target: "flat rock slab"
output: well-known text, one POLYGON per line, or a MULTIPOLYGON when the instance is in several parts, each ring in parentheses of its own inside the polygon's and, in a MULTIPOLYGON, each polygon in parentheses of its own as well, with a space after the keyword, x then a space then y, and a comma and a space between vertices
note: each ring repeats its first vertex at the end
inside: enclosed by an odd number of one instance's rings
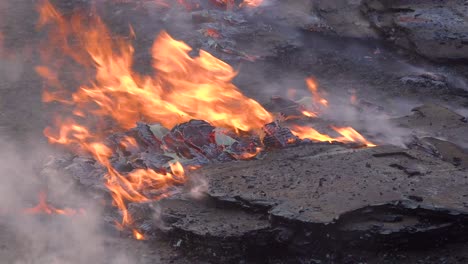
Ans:
POLYGON ((329 26, 336 33, 340 36, 359 38, 378 38, 378 35, 369 22, 365 17, 360 10, 362 0, 317 0, 313 2, 314 10, 329 26))
POLYGON ((262 207, 269 210, 272 217, 284 220, 312 224, 326 224, 333 223, 343 215, 366 207, 387 204, 401 203, 404 207, 446 211, 455 214, 468 214, 468 205, 463 197, 468 195, 468 172, 424 153, 412 150, 406 150, 392 146, 383 146, 361 149, 348 149, 336 146, 307 145, 271 153, 263 160, 209 166, 196 172, 205 176, 210 184, 206 194, 217 199, 240 204, 249 207, 262 207))
POLYGON ((420 139, 416 138, 407 145, 413 149, 419 149, 432 155, 438 157, 443 160, 466 169, 468 169, 468 152, 457 145, 451 142, 432 137, 424 137, 420 139))
POLYGON ((392 146, 382 146, 371 148, 352 149, 344 145, 319 143, 298 146, 269 152, 260 160, 227 163, 207 166, 191 173, 195 179, 201 175, 209 182, 205 193, 209 196, 201 200, 176 197, 156 202, 154 212, 159 212, 163 225, 155 228, 165 231, 177 244, 187 245, 196 254, 225 260, 241 259, 247 255, 255 257, 270 256, 272 252, 264 249, 273 248, 279 255, 312 256, 322 257, 362 247, 372 250, 388 247, 404 249, 414 247, 434 247, 468 236, 466 222, 468 218, 468 171, 418 150, 408 150, 392 146))
POLYGON ((221 256, 224 261, 239 259, 248 255, 255 255, 257 251, 267 250, 274 242, 272 228, 267 216, 263 214, 248 212, 234 208, 219 207, 212 199, 192 199, 179 194, 175 197, 167 198, 160 201, 144 204, 131 204, 130 209, 132 215, 137 216, 136 222, 140 230, 144 230, 148 234, 155 232, 158 236, 163 235, 168 237, 176 247, 182 248, 189 255, 201 256, 208 259, 219 260, 221 256))
POLYGON ((465 1, 456 0, 440 1, 435 0, 419 1, 405 1, 365 0, 363 9, 370 19, 375 28, 387 35, 387 37, 400 46, 411 49, 426 57, 437 60, 445 60, 449 59, 458 60, 467 60, 468 48, 467 42, 468 40, 468 7, 465 1))
POLYGON ((412 109, 413 114, 391 120, 399 126, 412 130, 413 134, 418 137, 436 137, 450 141, 464 148, 468 147, 468 122, 466 118, 444 107, 434 104, 426 104, 412 109))
POLYGON ((230 239, 233 238, 241 239, 255 232, 261 232, 270 228, 269 220, 264 215, 260 214, 248 213, 241 210, 234 209, 230 210, 225 208, 222 209, 216 208, 216 206, 205 201, 197 201, 181 199, 165 199, 157 204, 161 207, 162 217, 166 219, 166 222, 171 222, 170 227, 174 229, 183 230, 197 236, 208 238, 230 239))

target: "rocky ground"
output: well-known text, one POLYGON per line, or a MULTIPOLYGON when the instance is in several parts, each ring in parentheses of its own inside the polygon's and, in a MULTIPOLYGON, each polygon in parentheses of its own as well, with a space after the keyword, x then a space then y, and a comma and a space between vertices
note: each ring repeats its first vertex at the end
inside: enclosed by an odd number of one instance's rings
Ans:
MULTIPOLYGON (((351 125, 383 144, 375 148, 359 149, 339 144, 309 144, 268 152, 262 159, 209 165, 193 173, 191 185, 203 187, 196 198, 182 194, 160 202, 136 205, 133 209, 151 240, 135 242, 128 233, 115 231, 106 221, 99 222, 99 250, 58 251, 58 256, 49 254, 59 248, 60 242, 75 237, 75 233, 59 232, 68 219, 40 219, 40 230, 60 230, 52 236, 35 233, 36 222, 19 234, 9 225, 10 217, 1 221, 0 258, 8 263, 55 263, 90 261, 96 263, 408 263, 463 263, 467 262, 468 172, 468 122, 467 11, 467 1, 342 1, 301 1, 273 1, 260 12, 243 14, 220 11, 194 11, 188 16, 164 15, 149 2, 143 1, 143 8, 130 2, 104 3, 98 6, 113 31, 126 34, 130 22, 136 31, 136 69, 143 72, 150 67, 146 52, 159 30, 165 28, 194 47, 205 49, 240 69, 235 82, 246 93, 267 106, 272 95, 286 96, 289 88, 296 88, 299 97, 305 94, 304 77, 314 76, 334 107, 327 111, 324 118, 351 125), (224 38, 216 39, 205 36, 208 28, 217 28, 224 38), (356 96, 357 103, 349 104, 350 96, 356 96), (35 236, 48 238, 43 242, 35 236)), ((0 129, 2 136, 26 149, 45 143, 40 133, 48 120, 48 110, 40 102, 42 82, 33 69, 37 61, 32 44, 42 37, 34 28, 36 17, 34 8, 29 1, 16 1, 1 6, 4 19, 1 23, 5 49, 0 55, 0 129)), ((88 7, 88 1, 56 1, 65 13, 78 6, 88 7)))

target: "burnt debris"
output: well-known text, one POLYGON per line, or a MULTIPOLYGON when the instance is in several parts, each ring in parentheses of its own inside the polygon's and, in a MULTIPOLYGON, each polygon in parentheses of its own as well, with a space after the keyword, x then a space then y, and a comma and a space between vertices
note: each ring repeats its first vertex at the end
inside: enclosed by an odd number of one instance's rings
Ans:
POLYGON ((193 189, 201 184, 196 182, 189 183, 186 192, 158 202, 138 205, 147 216, 138 218, 139 227, 149 234, 162 234, 191 254, 214 260, 235 261, 242 259, 266 258, 292 256, 299 258, 339 258, 342 253, 357 250, 377 251, 392 248, 431 248, 444 245, 449 242, 462 242, 468 233, 468 211, 465 202, 459 197, 468 187, 466 171, 443 161, 438 161, 423 152, 386 146, 358 150, 331 144, 308 144, 270 153, 261 160, 208 165, 189 174, 194 179, 202 175, 207 182, 199 191, 205 198, 193 198, 193 189), (420 169, 418 174, 410 174, 402 168, 409 167, 420 169))
MULTIPOLYGON (((407 142, 408 149, 392 146, 380 146, 373 148, 355 148, 351 145, 332 143, 315 143, 308 140, 300 140, 277 121, 263 126, 263 136, 243 132, 235 133, 216 128, 204 121, 192 120, 168 130, 159 125, 138 124, 136 128, 112 135, 108 140, 110 146, 119 150, 112 159, 121 172, 129 172, 136 168, 148 168, 165 171, 168 162, 178 161, 187 166, 205 166, 188 172, 188 183, 165 190, 172 195, 160 201, 127 204, 134 219, 133 225, 149 237, 165 237, 192 256, 217 261, 235 262, 241 259, 279 259, 292 256, 299 259, 343 259, 342 253, 365 249, 370 252, 391 248, 430 248, 464 240, 468 232, 468 207, 463 198, 468 187, 465 150, 457 144, 427 136, 444 134, 448 138, 455 137, 449 129, 466 130, 466 124, 459 115, 437 105, 427 105, 415 109, 413 115, 397 119, 393 121, 413 130, 413 136, 407 142), (129 137, 135 138, 136 145, 126 144, 129 137), (266 149, 262 154, 257 153, 260 147, 266 149), (240 159, 251 161, 234 162, 240 159)), ((56 160, 58 166, 49 163, 49 169, 61 167, 89 191, 106 193, 102 181, 106 171, 91 159, 83 157, 56 160)))

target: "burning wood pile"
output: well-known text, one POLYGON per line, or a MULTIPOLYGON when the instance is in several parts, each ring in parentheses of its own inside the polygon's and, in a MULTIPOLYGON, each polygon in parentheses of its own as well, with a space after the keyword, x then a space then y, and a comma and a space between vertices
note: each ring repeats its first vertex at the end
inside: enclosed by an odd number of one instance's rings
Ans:
MULTIPOLYGON (((230 65, 201 48, 196 52, 187 44, 162 31, 154 41, 151 51, 153 74, 143 74, 134 70, 134 47, 131 40, 137 37, 131 28, 129 36, 115 36, 96 13, 89 15, 77 12, 68 16, 61 14, 49 1, 40 1, 38 29, 48 33, 42 44, 41 64, 34 69, 44 80, 43 101, 57 111, 53 121, 43 132, 50 143, 65 146, 73 155, 55 157, 41 173, 46 174, 53 170, 68 174, 85 191, 112 204, 114 210, 108 210, 106 221, 139 240, 167 237, 177 246, 201 253, 204 258, 231 261, 249 257, 319 256, 326 257, 343 249, 356 250, 363 245, 379 247, 421 245, 427 237, 438 237, 437 243, 452 239, 459 232, 466 233, 467 205, 457 196, 468 184, 465 168, 468 160, 462 150, 456 155, 437 139, 416 134, 426 124, 422 119, 430 118, 432 111, 452 117, 456 115, 444 108, 433 110, 438 106, 427 106, 414 110, 423 114, 391 120, 397 124, 415 132, 415 138, 405 148, 388 145, 376 135, 364 135, 352 127, 321 117, 323 110, 334 107, 312 77, 303 76, 309 95, 299 100, 275 97, 263 105, 242 93, 232 82, 237 73, 230 65), (279 249, 273 255, 271 248, 279 249)), ((210 1, 220 10, 207 13, 203 8, 208 3, 192 1, 156 1, 159 8, 169 8, 174 4, 197 12, 191 17, 203 22, 199 30, 220 52, 251 60, 257 58, 230 47, 217 28, 225 9, 234 14, 222 20, 240 20, 234 10, 253 9, 261 5, 262 1, 240 1, 210 1)), ((26 209, 26 213, 62 214, 74 216, 85 213, 80 209, 61 209, 47 204, 45 193, 41 194, 38 206, 26 209)), ((460 118, 452 127, 468 132, 467 123, 460 118)))

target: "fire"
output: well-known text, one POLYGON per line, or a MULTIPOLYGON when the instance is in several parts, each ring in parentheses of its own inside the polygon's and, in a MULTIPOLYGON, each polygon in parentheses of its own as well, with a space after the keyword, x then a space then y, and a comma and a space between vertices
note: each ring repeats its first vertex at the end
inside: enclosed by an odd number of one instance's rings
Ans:
POLYGON ((315 128, 307 127, 296 126, 291 129, 292 133, 298 137, 302 139, 310 139, 315 141, 324 142, 331 142, 336 141, 335 139, 327 135, 321 133, 314 129, 315 128))
POLYGON ((332 127, 333 129, 343 136, 344 139, 339 141, 359 142, 367 146, 368 147, 375 147, 376 145, 372 143, 367 140, 359 133, 351 127, 346 127, 340 128, 336 127, 332 127))
POLYGON ((187 168, 192 171, 196 170, 202 167, 199 165, 189 165, 187 168))
POLYGON ((67 208, 59 209, 52 206, 47 203, 47 196, 45 192, 40 192, 39 195, 39 204, 34 207, 25 209, 24 212, 28 214, 48 214, 50 215, 55 214, 60 215, 73 216, 79 214, 84 214, 84 210, 83 209, 77 210, 69 208, 67 208))
MULTIPOLYGON (((239 133, 260 131, 264 125, 275 120, 272 115, 256 101, 245 96, 232 82, 237 73, 231 66, 201 49, 196 57, 190 55, 192 50, 185 42, 174 39, 165 30, 158 35, 151 50, 155 75, 142 75, 133 71, 133 58, 134 48, 127 39, 113 36, 98 16, 89 16, 85 18, 76 13, 69 21, 64 19, 50 3, 45 0, 38 8, 40 16, 38 24, 39 29, 47 26, 49 33, 48 44, 42 51, 41 56, 44 64, 36 67, 37 73, 47 80, 49 87, 43 94, 43 102, 59 102, 71 108, 68 118, 61 117, 56 119, 55 126, 46 128, 44 132, 50 143, 65 145, 77 151, 89 153, 106 169, 105 184, 112 196, 114 205, 122 212, 122 221, 118 225, 123 227, 132 225, 132 217, 127 210, 127 202, 144 202, 161 199, 169 195, 169 189, 186 181, 185 171, 182 165, 176 161, 163 171, 156 172, 150 169, 137 169, 127 173, 120 173, 111 165, 112 150, 104 143, 107 136, 117 131, 130 129, 140 120, 150 123, 159 123, 169 129, 178 124, 194 119, 204 120, 217 127, 226 128, 239 133), (60 81, 60 72, 66 60, 58 56, 66 55, 79 66, 85 68, 84 75, 78 74, 77 80, 84 84, 71 94, 60 81), (83 76, 90 76, 90 80, 83 80, 83 76), (157 195, 147 190, 158 190, 157 195)), ((334 129, 344 137, 334 138, 320 133, 309 127, 296 127, 293 132, 299 137, 331 142, 336 140, 366 142, 364 138, 355 131, 334 129)), ((327 100, 321 97, 313 80, 309 77, 306 81, 315 101, 324 106, 328 105, 327 100)), ((120 141, 121 146, 136 146, 138 142, 128 136, 120 141)), ((254 152, 241 154, 239 158, 248 159, 256 156, 263 149, 259 146, 254 152)), ((134 235, 138 240, 145 237, 134 229, 134 235)), ((303 115, 312 117, 317 116, 312 112, 304 111, 303 115)), ((253 4, 260 1, 244 1, 253 4)), ((41 208, 53 209, 41 204, 41 208)))
POLYGON ((306 110, 304 110, 301 112, 304 116, 309 117, 317 117, 317 114, 313 112, 306 110))
MULTIPOLYGON (((202 50, 196 58, 189 57, 191 48, 184 43, 174 39, 163 31, 156 40, 152 49, 155 70, 158 74, 154 76, 140 76, 132 71, 133 46, 123 41, 111 42, 111 35, 100 19, 96 18, 92 26, 85 26, 82 20, 75 17, 70 25, 64 25, 61 19, 55 20, 61 28, 68 28, 73 34, 62 32, 63 36, 76 35, 81 39, 90 62, 83 61, 82 56, 74 53, 71 58, 80 57, 79 64, 96 66, 95 80, 89 85, 80 87, 69 100, 80 113, 111 118, 121 127, 127 129, 133 127, 136 122, 144 119, 150 122, 158 122, 168 128, 193 119, 205 120, 217 126, 246 131, 261 128, 264 124, 273 121, 272 116, 258 102, 244 96, 232 82, 236 74, 232 67, 202 50), (245 116, 245 111, 252 114, 245 116)), ((62 88, 55 91, 49 91, 44 96, 47 101, 67 101, 60 97, 64 93, 62 88)), ((43 66, 38 68, 38 73, 53 84, 56 79, 52 77, 52 69, 43 66)), ((61 47, 68 55, 70 44, 64 38, 60 38, 61 47)), ((41 12, 40 26, 47 21, 42 16, 53 14, 50 10, 41 12)))
POLYGON ((122 146, 127 149, 133 147, 137 147, 138 145, 135 139, 136 138, 129 137, 127 136, 123 138, 120 142, 121 146, 122 146))
POLYGON ((260 6, 263 2, 263 0, 244 0, 242 4, 241 2, 241 6, 252 7, 256 7, 260 6))
MULTIPOLYGON (((126 202, 142 202, 159 199, 164 196, 150 197, 144 194, 144 189, 157 189, 162 191, 174 185, 183 183, 185 179, 184 171, 181 165, 177 163, 171 165, 171 172, 159 173, 152 170, 139 169, 123 175, 113 168, 109 160, 113 152, 102 142, 111 131, 99 127, 91 130, 92 125, 79 123, 85 119, 91 119, 98 123, 105 123, 105 120, 111 118, 116 126, 125 129, 133 127, 137 121, 144 119, 150 122, 158 122, 169 128, 192 119, 206 120, 215 125, 239 131, 248 131, 261 128, 265 124, 273 120, 272 115, 257 102, 244 96, 232 82, 236 74, 232 67, 204 51, 194 58, 189 56, 191 48, 184 43, 174 39, 165 32, 161 33, 154 43, 153 50, 154 67, 158 74, 154 76, 140 76, 132 71, 133 46, 122 40, 112 42, 110 33, 99 18, 88 25, 78 16, 74 16, 69 23, 63 19, 47 0, 40 8, 39 26, 52 25, 57 27, 50 32, 54 34, 51 39, 68 55, 83 66, 95 65, 95 76, 90 85, 82 86, 68 98, 57 78, 53 67, 39 66, 36 71, 47 80, 56 90, 44 93, 44 101, 58 101, 74 106, 73 113, 75 117, 63 120, 57 120, 57 129, 47 128, 44 133, 51 143, 67 145, 89 153, 107 169, 106 186, 111 192, 115 204, 122 212, 123 216, 121 225, 131 225, 132 219, 126 208, 126 202), (83 57, 83 52, 74 50, 68 40, 68 36, 76 36, 81 42, 87 55, 83 57), (252 114, 245 115, 246 111, 252 114), (82 59, 87 57, 90 61, 82 59)), ((122 144, 136 144, 130 139, 125 139, 122 144)))
MULTIPOLYGON (((45 134, 51 143, 55 143, 74 146, 78 146, 80 150, 84 150, 93 155, 94 158, 107 168, 108 173, 106 176, 106 186, 110 191, 115 205, 122 211, 122 226, 131 225, 132 219, 126 208, 126 202, 144 202, 162 198, 165 196, 154 196, 150 197, 142 193, 147 189, 157 189, 163 191, 170 187, 178 184, 182 184, 185 180, 184 170, 180 163, 175 163, 170 165, 172 172, 159 173, 149 169, 141 169, 135 170, 126 175, 121 174, 113 168, 109 160, 113 152, 103 143, 99 142, 85 127, 75 124, 70 121, 61 122, 60 132, 55 136, 51 134, 50 129, 45 129, 45 134)), ((126 138, 133 144, 133 139, 126 138)))
POLYGON ((232 154, 236 159, 245 160, 251 159, 257 156, 263 149, 259 147, 257 147, 254 152, 245 152, 241 154, 238 155, 232 154))
MULTIPOLYGON (((290 130, 293 134, 302 139, 310 139, 315 141, 324 142, 354 142, 362 144, 368 147, 375 147, 376 145, 368 140, 358 132, 351 127, 345 127, 341 128, 332 126, 332 129, 341 135, 341 137, 334 138, 328 135, 319 132, 313 128, 309 127, 295 126, 290 130)), ((305 80, 308 88, 312 95, 313 104, 317 106, 328 107, 328 101, 320 95, 317 83, 310 77, 305 80)), ((305 110, 301 111, 304 116, 311 117, 317 117, 316 113, 305 110)))
POLYGON ((133 235, 135 239, 140 240, 145 240, 145 236, 135 229, 133 231, 133 235))
POLYGON ((328 135, 319 132, 313 128, 309 127, 296 126, 291 129, 291 131, 293 134, 302 139, 310 139, 315 141, 324 142, 353 142, 360 143, 368 147, 375 147, 376 145, 366 139, 359 133, 351 127, 342 127, 344 128, 331 127, 342 136, 340 137, 334 138, 328 135))
POLYGON ((306 83, 309 90, 312 94, 313 98, 313 102, 314 104, 318 104, 327 107, 328 105, 328 101, 320 95, 319 90, 318 92, 318 87, 317 83, 313 80, 314 79, 310 77, 306 79, 306 83))

